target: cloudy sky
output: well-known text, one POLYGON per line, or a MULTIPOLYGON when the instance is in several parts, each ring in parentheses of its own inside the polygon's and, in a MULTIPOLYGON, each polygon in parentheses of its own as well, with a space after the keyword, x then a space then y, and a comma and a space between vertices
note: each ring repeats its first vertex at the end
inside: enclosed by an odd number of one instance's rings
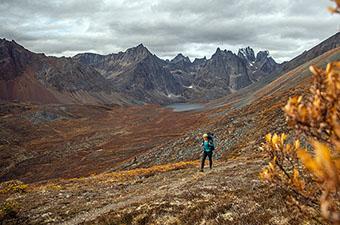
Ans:
POLYGON ((161 0, 0 0, 0 37, 15 40, 30 50, 58 56, 71 56, 81 52, 93 52, 104 54, 122 51, 128 48, 142 43, 161 58, 171 58, 180 52, 192 58, 205 56, 210 57, 218 47, 236 52, 239 47, 252 46, 256 51, 267 49, 276 60, 280 62, 290 59, 339 31, 340 16, 329 14, 326 8, 335 4, 327 0, 161 0))

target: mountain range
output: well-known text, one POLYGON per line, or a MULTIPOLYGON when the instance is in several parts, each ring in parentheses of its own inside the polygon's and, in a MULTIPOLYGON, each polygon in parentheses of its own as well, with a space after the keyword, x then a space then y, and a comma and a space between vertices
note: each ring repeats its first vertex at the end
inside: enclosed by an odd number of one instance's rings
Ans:
POLYGON ((339 32, 310 50, 303 53, 290 61, 279 64, 270 56, 268 51, 261 51, 256 54, 252 48, 248 47, 240 49, 237 54, 226 50, 217 49, 210 59, 204 58, 196 58, 193 62, 181 53, 171 60, 164 60, 153 54, 142 44, 122 52, 105 55, 90 53, 84 53, 71 57, 63 57, 59 58, 31 52, 14 41, 10 41, 0 38, 0 100, 9 100, 28 101, 38 103, 58 103, 107 104, 141 104, 145 103, 168 104, 176 102, 194 102, 215 99, 237 91, 268 77, 273 79, 284 72, 288 71, 340 45, 340 34, 339 32))

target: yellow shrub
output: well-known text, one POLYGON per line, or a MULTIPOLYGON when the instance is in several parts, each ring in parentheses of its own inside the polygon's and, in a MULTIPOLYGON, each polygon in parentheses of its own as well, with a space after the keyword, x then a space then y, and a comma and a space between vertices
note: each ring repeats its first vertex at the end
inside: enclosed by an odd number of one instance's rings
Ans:
POLYGON ((196 166, 198 165, 198 161, 187 161, 185 162, 172 163, 168 164, 158 165, 146 168, 141 168, 124 171, 117 172, 113 172, 108 174, 104 174, 106 180, 107 179, 111 181, 121 180, 125 180, 133 177, 140 176, 151 176, 158 173, 166 172, 174 170, 182 169, 191 167, 196 166))
POLYGON ((310 89, 312 95, 305 97, 301 96, 297 96, 290 98, 283 110, 286 114, 288 125, 294 128, 298 134, 308 137, 313 148, 313 153, 302 147, 298 139, 290 143, 286 143, 287 135, 267 134, 265 137, 266 142, 262 144, 261 149, 265 151, 270 158, 268 166, 264 168, 260 174, 260 179, 279 185, 284 188, 292 190, 303 197, 305 201, 315 202, 314 198, 318 197, 320 200, 320 208, 322 216, 332 223, 340 223, 339 198, 338 192, 340 187, 340 160, 339 156, 340 152, 340 62, 334 62, 327 65, 326 71, 314 66, 310 66, 310 70, 313 74, 313 83, 310 89))
POLYGON ((0 194, 9 194, 18 193, 22 193, 27 191, 28 185, 23 183, 23 182, 16 180, 11 180, 6 182, 0 183, 0 194))

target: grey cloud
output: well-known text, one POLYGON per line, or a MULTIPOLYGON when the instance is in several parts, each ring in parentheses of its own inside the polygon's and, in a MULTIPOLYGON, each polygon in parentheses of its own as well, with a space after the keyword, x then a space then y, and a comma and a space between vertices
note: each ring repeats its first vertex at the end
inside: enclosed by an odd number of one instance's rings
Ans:
POLYGON ((305 0, 249 0, 245 1, 233 0, 122 0, 70 0, 66 1, 58 0, 43 1, 39 0, 1 0, 0 5, 0 36, 16 40, 31 50, 56 55, 67 55, 87 51, 92 51, 105 54, 124 50, 143 42, 153 52, 162 57, 172 57, 181 52, 192 57, 211 56, 218 46, 236 51, 238 47, 251 46, 258 50, 263 49, 268 49, 276 60, 282 61, 293 57, 335 33, 339 25, 338 18, 329 14, 325 9, 332 2, 317 0, 310 0, 307 5, 305 0))
POLYGON ((6 10, 6 13, 15 16, 28 16, 49 17, 54 19, 59 18, 65 19, 66 18, 74 18, 80 16, 91 16, 102 10, 104 6, 104 0, 67 0, 69 1, 57 0, 46 1, 36 0, 8 0, 0 3, 1 7, 0 8, 6 10))

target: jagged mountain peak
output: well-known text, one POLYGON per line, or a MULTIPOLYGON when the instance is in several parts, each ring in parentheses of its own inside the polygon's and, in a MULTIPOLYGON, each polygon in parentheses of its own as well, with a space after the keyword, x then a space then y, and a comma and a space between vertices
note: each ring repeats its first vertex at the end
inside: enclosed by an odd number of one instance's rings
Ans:
POLYGON ((0 41, 0 43, 6 42, 9 43, 13 43, 18 44, 14 41, 16 40, 8 40, 5 38, 1 38, 0 41))
POLYGON ((5 47, 8 48, 10 47, 19 49, 26 50, 25 48, 16 42, 14 41, 16 40, 11 40, 11 41, 4 38, 2 39, 0 39, 0 47, 3 48, 5 47))
POLYGON ((223 54, 222 50, 218 47, 215 52, 211 57, 211 59, 212 59, 222 56, 223 54))
POLYGON ((176 54, 178 55, 170 61, 173 63, 181 62, 182 61, 187 63, 191 63, 190 58, 188 56, 184 56, 182 53, 178 53, 180 54, 176 54))
POLYGON ((268 58, 269 56, 269 51, 265 50, 263 51, 259 51, 256 56, 256 60, 259 61, 263 60, 264 58, 268 58))
POLYGON ((222 52, 220 48, 221 47, 217 47, 215 54, 220 53, 222 52))
MULTIPOLYGON (((5 38, 0 38, 0 58, 3 57, 4 57, 5 52, 12 51, 11 57, 17 56, 19 56, 13 53, 15 52, 26 55, 24 56, 26 57, 30 57, 34 55, 39 56, 47 56, 43 53, 34 53, 27 49, 23 46, 18 43, 14 40, 8 40, 5 38), (1 55, 2 52, 2 57, 1 55)), ((21 60, 25 61, 24 59, 21 60)))
MULTIPOLYGON (((5 38, 1 38, 0 41, 0 43, 11 42, 9 41, 5 38)), ((12 39, 12 41, 13 41, 13 40, 12 39)))
POLYGON ((217 51, 212 55, 211 59, 214 59, 224 57, 228 55, 236 56, 232 51, 228 50, 226 50, 226 49, 222 51, 219 47, 215 50, 217 51))
POLYGON ((139 59, 143 58, 147 56, 151 56, 152 54, 142 43, 134 47, 128 48, 125 52, 121 51, 117 53, 112 53, 107 55, 103 55, 95 53, 88 52, 82 53, 76 54, 78 55, 73 56, 73 58, 90 57, 111 57, 115 58, 117 56, 125 56, 129 58, 134 58, 139 59))
POLYGON ((207 57, 205 56, 202 58, 195 58, 193 62, 195 65, 195 63, 207 61, 207 57))
POLYGON ((249 47, 239 49, 238 54, 239 57, 251 62, 255 61, 255 55, 254 51, 251 47, 247 46, 249 47))
POLYGON ((138 46, 127 49, 125 53, 128 54, 141 55, 145 56, 150 55, 152 55, 150 51, 141 43, 141 44, 138 45, 138 46))
POLYGON ((104 57, 104 55, 102 55, 95 53, 90 52, 86 52, 84 53, 79 53, 73 56, 72 58, 76 59, 89 58, 104 57))
MULTIPOLYGON (((30 64, 34 55, 34 54, 17 43, 13 40, 11 41, 4 39, 0 39, 0 72, 1 70, 0 76, 0 80, 9 80, 14 79, 19 76, 20 76, 26 67, 26 66, 30 64)), ((36 54, 36 58, 37 57, 44 54, 36 54)))

